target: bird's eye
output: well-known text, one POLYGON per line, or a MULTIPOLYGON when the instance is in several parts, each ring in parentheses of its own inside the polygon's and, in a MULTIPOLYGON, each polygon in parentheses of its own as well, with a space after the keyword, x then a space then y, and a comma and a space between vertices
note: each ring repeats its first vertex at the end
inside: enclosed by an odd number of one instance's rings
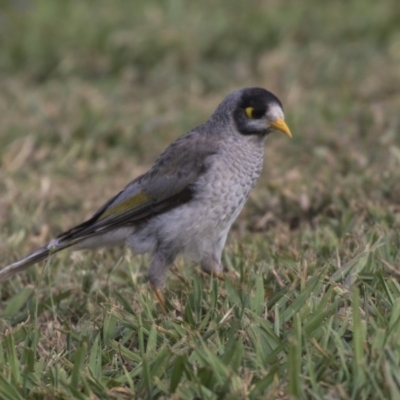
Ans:
POLYGON ((256 109, 252 107, 246 107, 245 109, 245 113, 248 119, 258 119, 262 118, 265 113, 265 110, 257 109, 256 109))

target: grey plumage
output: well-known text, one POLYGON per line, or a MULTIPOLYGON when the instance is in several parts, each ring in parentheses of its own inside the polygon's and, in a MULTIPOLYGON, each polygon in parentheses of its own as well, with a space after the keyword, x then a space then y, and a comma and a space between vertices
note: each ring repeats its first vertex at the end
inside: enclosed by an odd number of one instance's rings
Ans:
POLYGON ((229 229, 241 210, 262 169, 265 137, 271 130, 280 130, 290 136, 290 132, 285 123, 281 102, 271 93, 261 88, 248 88, 234 92, 225 98, 208 121, 179 138, 162 153, 150 170, 130 183, 118 194, 97 211, 89 220, 65 232, 40 249, 0 271, 0 283, 18 272, 56 252, 72 246, 78 249, 115 245, 126 243, 136 253, 150 252, 153 256, 148 273, 148 278, 164 308, 159 288, 163 285, 168 267, 180 253, 199 263, 205 272, 221 275, 222 270, 220 259, 229 229))

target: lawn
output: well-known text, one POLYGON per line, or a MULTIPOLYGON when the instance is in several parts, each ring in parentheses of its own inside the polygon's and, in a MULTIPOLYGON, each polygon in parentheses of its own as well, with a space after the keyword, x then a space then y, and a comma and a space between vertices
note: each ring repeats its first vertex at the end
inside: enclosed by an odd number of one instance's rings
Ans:
POLYGON ((133 398, 218 399, 400 399, 400 1, 355 0, 323 2, 315 0, 185 1, 181 0, 89 1, 16 0, 0 5, 0 268, 13 262, 94 213, 108 199, 138 175, 146 171, 169 142, 207 119, 227 93, 245 86, 264 86, 281 98, 293 140, 276 133, 267 139, 264 172, 231 232, 223 256, 227 279, 222 283, 202 274, 198 267, 179 260, 170 271, 164 291, 170 313, 164 316, 145 280, 149 257, 133 255, 125 249, 73 252, 67 249, 0 286, 0 398, 5 400, 30 399, 129 399, 133 398))

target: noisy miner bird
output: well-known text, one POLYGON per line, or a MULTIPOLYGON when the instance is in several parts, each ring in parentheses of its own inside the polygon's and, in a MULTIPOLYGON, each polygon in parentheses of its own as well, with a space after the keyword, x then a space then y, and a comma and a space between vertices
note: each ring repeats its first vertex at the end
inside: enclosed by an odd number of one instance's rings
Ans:
POLYGON ((0 282, 7 280, 15 274, 59 251, 69 247, 77 249, 95 248, 125 244, 135 253, 151 253, 152 257, 148 273, 148 280, 165 313, 166 308, 161 289, 165 281, 167 270, 179 253, 200 264, 202 270, 222 279, 221 254, 229 231, 247 199, 259 176, 263 166, 264 144, 267 135, 276 129, 291 137, 291 133, 285 122, 282 104, 276 96, 267 90, 255 87, 238 90, 228 95, 217 108, 208 121, 177 139, 162 153, 148 172, 136 178, 119 193, 108 201, 87 221, 61 234, 46 245, 0 271, 0 282))

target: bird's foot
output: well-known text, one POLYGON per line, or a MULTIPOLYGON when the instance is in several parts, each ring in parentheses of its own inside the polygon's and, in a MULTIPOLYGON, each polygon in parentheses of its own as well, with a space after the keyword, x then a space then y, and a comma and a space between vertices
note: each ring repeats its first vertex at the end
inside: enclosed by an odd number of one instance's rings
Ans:
POLYGON ((199 270, 206 275, 210 276, 214 276, 212 277, 216 278, 221 281, 225 281, 225 274, 221 271, 211 271, 204 269, 199 270))
POLYGON ((209 275, 212 275, 218 279, 218 280, 225 281, 225 277, 223 272, 221 271, 216 271, 218 272, 213 272, 209 275))

